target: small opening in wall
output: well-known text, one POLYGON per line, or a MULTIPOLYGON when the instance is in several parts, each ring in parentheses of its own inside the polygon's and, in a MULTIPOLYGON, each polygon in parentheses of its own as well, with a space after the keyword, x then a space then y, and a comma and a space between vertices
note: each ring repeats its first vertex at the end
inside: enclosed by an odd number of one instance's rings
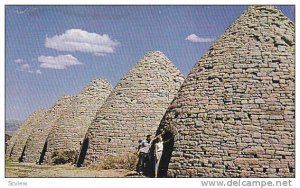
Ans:
POLYGON ((111 138, 108 138, 108 142, 111 142, 111 138))
POLYGON ((254 168, 252 166, 251 171, 254 171, 254 168))
POLYGON ((228 152, 228 156, 231 156, 230 152, 229 154, 228 152))
POLYGON ((279 168, 276 168, 276 173, 280 172, 279 171, 279 168))
POLYGON ((241 168, 242 167, 238 166, 238 170, 241 170, 241 168))
POLYGON ((259 74, 256 72, 252 72, 253 75, 257 76, 259 74))
POLYGON ((267 170, 267 168, 263 168, 263 172, 266 172, 267 170))
POLYGON ((274 47, 278 48, 277 47, 280 45, 278 43, 274 43, 274 47))
POLYGON ((257 154, 254 154, 254 158, 257 158, 257 154))
POLYGON ((201 163, 201 167, 205 167, 204 163, 201 163))
POLYGON ((179 112, 175 112, 175 118, 177 118, 179 114, 179 112))
POLYGON ((204 155, 206 155, 206 151, 204 151, 204 155))
POLYGON ((212 164, 213 169, 215 165, 216 164, 212 164))
POLYGON ((212 80, 216 77, 210 76, 209 76, 208 75, 207 80, 212 80))
POLYGON ((211 64, 207 64, 203 66, 205 67, 203 68, 208 69, 213 69, 214 66, 211 64))
POLYGON ((294 169, 291 167, 289 167, 289 172, 292 173, 294 172, 294 169))
POLYGON ((279 80, 274 80, 271 82, 275 83, 279 83, 279 80))
POLYGON ((277 59, 272 59, 272 63, 281 63, 281 60, 277 59))
POLYGON ((292 40, 287 39, 286 37, 282 36, 281 38, 284 42, 290 46, 294 45, 293 44, 292 40))
POLYGON ((229 166, 227 164, 225 167, 225 170, 228 170, 229 168, 229 166))
POLYGON ((229 99, 223 99, 224 104, 230 104, 232 101, 229 99))
POLYGON ((252 38, 257 41, 261 41, 260 40, 258 36, 253 36, 252 38))
POLYGON ((285 156, 283 154, 282 159, 285 159, 285 156))

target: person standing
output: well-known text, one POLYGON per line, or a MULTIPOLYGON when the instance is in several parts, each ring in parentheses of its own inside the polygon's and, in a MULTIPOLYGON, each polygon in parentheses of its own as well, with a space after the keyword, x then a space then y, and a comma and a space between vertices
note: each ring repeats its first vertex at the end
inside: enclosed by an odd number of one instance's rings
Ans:
POLYGON ((155 177, 157 177, 158 173, 158 169, 159 165, 163 150, 163 144, 162 137, 160 136, 156 138, 158 139, 158 141, 155 145, 154 156, 155 154, 155 177))
POLYGON ((139 174, 145 174, 147 166, 147 165, 149 158, 149 150, 151 146, 152 141, 151 139, 151 135, 147 135, 146 139, 141 141, 138 147, 138 151, 139 159, 137 167, 137 172, 139 172, 139 174))

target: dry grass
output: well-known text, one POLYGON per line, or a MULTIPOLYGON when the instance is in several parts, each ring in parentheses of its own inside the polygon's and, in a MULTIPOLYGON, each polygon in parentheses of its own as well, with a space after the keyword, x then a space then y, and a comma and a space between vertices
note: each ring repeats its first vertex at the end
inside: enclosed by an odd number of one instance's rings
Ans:
POLYGON ((74 150, 54 150, 54 151, 51 157, 52 159, 52 163, 55 164, 65 164, 69 163, 74 164, 76 162, 78 155, 78 151, 74 150))
POLYGON ((136 169, 136 167, 138 160, 138 156, 135 154, 127 154, 129 155, 121 156, 123 155, 112 156, 108 156, 103 159, 103 162, 101 167, 106 170, 111 169, 125 169, 130 170, 132 171, 136 169))

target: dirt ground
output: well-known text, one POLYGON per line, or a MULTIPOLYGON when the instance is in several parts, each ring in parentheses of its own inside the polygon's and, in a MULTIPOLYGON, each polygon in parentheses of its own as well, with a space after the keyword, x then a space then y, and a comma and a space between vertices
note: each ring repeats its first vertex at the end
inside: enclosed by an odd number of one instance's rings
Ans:
POLYGON ((45 177, 43 178, 50 177, 141 177, 134 171, 123 169, 100 170, 100 169, 82 167, 80 168, 75 167, 69 164, 61 165, 40 165, 29 163, 22 163, 12 162, 6 161, 5 170, 5 177, 45 177))

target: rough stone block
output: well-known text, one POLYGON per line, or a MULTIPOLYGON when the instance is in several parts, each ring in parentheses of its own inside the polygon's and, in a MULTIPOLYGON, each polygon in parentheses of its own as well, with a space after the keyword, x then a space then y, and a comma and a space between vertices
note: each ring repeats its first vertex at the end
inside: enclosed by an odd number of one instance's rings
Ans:
POLYGON ((258 159, 254 158, 236 158, 234 162, 236 165, 257 165, 258 163, 258 159))

